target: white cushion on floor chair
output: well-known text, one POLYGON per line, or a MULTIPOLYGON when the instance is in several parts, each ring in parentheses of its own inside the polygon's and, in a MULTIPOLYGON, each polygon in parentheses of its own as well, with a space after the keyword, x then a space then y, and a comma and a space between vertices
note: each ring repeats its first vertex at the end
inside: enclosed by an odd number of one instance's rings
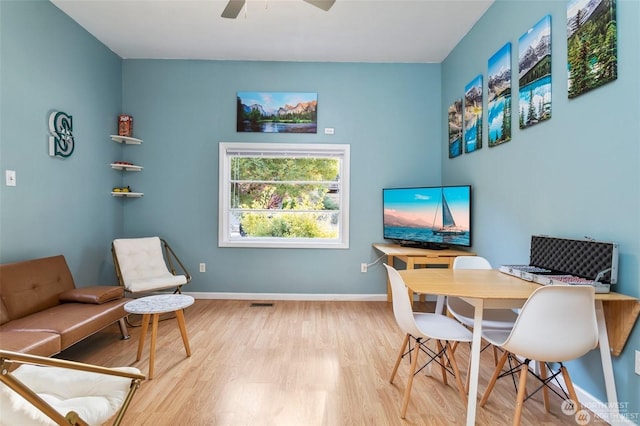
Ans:
MULTIPOLYGON (((91 425, 101 425, 116 413, 122 404, 130 388, 131 382, 130 378, 112 376, 96 373, 59 368, 28 365, 21 365, 12 372, 13 375, 49 404, 64 417, 70 411, 74 411, 85 421, 91 425)), ((0 425, 12 426, 45 425, 56 425, 47 416, 3 383, 0 383, 0 425)), ((138 368, 128 367, 121 367, 116 370, 140 374, 138 368)))

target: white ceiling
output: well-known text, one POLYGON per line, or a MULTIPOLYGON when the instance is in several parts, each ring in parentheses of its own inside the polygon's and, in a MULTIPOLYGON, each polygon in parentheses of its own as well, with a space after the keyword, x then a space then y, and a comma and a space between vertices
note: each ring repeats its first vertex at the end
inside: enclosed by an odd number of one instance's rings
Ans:
POLYGON ((220 17, 227 0, 50 0, 54 4, 122 58, 191 59, 278 61, 441 63, 495 0, 339 0, 326 12, 302 0, 248 0, 246 7, 235 20, 220 17))

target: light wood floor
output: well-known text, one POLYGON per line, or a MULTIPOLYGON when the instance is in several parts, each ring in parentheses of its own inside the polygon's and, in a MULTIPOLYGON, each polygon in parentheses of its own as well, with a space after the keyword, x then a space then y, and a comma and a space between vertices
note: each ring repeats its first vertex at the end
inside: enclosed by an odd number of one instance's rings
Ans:
MULTIPOLYGON (((452 379, 444 386, 438 369, 434 368, 433 377, 422 372, 415 378, 406 420, 400 419, 399 412, 409 364, 403 361, 393 385, 388 382, 403 336, 395 322, 391 306, 385 302, 308 302, 274 301, 272 307, 252 307, 250 301, 198 300, 184 312, 193 356, 187 358, 175 319, 160 321, 154 378, 143 383, 124 419, 125 425, 297 425, 462 425, 465 420, 465 406, 461 401, 452 379)), ((107 366, 135 366, 148 373, 148 336, 142 360, 135 362, 140 328, 130 328, 131 340, 122 341, 115 324, 64 352, 58 357, 107 366)), ((509 425, 514 411, 515 392, 510 379, 500 379, 486 406, 477 410, 477 425, 509 425)), ((525 402, 522 425, 576 425, 573 417, 564 415, 560 409, 561 399, 552 394, 551 413, 545 413, 540 394, 525 402)), ((482 353, 479 392, 483 392, 493 369, 493 357, 489 350, 482 353)), ((460 367, 466 371, 469 348, 465 345, 456 352, 460 367)))

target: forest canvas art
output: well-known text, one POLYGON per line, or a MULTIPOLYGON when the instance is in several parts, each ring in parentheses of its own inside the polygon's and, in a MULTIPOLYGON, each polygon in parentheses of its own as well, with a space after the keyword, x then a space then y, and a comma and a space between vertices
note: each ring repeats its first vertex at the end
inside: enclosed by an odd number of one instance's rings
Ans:
POLYGON ((616 6, 615 0, 570 0, 567 5, 567 50, 568 88, 568 97, 573 98, 617 79, 617 39, 616 6))

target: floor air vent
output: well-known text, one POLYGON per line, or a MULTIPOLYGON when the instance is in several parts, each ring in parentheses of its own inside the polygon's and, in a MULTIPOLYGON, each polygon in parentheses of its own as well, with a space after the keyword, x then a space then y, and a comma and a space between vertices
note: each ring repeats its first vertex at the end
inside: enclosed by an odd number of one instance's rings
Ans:
POLYGON ((254 302, 250 304, 250 307, 272 307, 273 305, 273 303, 265 302, 254 302))

